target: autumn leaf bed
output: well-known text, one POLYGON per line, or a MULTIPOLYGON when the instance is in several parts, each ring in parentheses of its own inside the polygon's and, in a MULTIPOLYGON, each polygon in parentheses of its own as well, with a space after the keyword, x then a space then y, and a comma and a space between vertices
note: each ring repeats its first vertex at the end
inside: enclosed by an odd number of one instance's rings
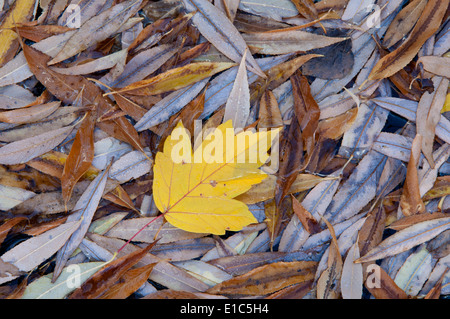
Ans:
POLYGON ((450 71, 449 0, 336 0, 332 1, 292 0, 130 0, 120 1, 14 0, 0 3, 0 297, 7 299, 398 299, 445 299, 450 295, 450 218, 449 212, 450 101, 448 93, 450 71))

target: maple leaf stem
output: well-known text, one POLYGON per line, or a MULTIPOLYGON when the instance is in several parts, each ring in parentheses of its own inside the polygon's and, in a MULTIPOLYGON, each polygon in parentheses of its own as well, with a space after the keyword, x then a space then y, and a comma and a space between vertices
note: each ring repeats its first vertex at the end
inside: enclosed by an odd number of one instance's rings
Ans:
POLYGON ((156 217, 146 224, 133 235, 122 247, 118 249, 117 254, 127 246, 136 236, 152 223, 161 217, 164 216, 164 213, 156 217))

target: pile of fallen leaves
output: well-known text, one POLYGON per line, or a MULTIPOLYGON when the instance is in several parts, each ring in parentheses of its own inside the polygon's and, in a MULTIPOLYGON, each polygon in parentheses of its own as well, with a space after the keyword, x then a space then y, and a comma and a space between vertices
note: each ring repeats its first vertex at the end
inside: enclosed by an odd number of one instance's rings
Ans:
POLYGON ((5 298, 370 298, 442 298, 450 294, 450 197, 450 161, 449 83, 450 69, 449 0, 213 0, 80 0, 0 0, 0 297, 5 298))

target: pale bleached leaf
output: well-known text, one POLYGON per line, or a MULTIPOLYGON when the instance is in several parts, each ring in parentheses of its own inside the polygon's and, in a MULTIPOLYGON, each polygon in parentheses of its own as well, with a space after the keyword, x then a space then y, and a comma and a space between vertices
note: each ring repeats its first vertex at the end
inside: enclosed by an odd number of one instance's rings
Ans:
POLYGON ((373 145, 373 149, 387 156, 401 160, 405 162, 408 162, 412 143, 412 139, 409 137, 397 134, 389 133, 385 132, 381 132, 373 145))
MULTIPOLYGON (((75 222, 66 223, 43 233, 40 235, 29 239, 12 248, 0 257, 4 262, 8 262, 12 264, 22 271, 31 271, 59 250, 65 243, 72 234, 80 225, 80 221, 73 221, 75 222)), ((0 278, 0 283, 6 282, 15 279, 10 277, 5 278, 0 278)))
POLYGON ((225 107, 225 111, 223 119, 223 123, 229 120, 233 120, 232 121, 234 128, 245 128, 250 112, 250 92, 248 82, 246 66, 245 60, 247 55, 247 51, 245 51, 240 64, 238 70, 234 84, 226 103, 225 107))
POLYGON ((209 81, 210 77, 204 79, 184 88, 179 89, 171 93, 152 106, 152 108, 147 112, 144 115, 135 125, 136 131, 142 131, 168 120, 171 116, 179 111, 196 97, 209 81))
POLYGON ((420 291, 431 273, 436 262, 431 253, 426 249, 426 245, 423 244, 412 254, 408 257, 402 266, 397 273, 394 279, 395 283, 410 296, 417 296, 420 291))
POLYGON ((53 275, 53 282, 59 276, 67 261, 72 254, 82 241, 91 223, 93 216, 96 211, 105 188, 110 167, 108 167, 98 175, 90 184, 78 200, 73 209, 73 213, 67 218, 66 223, 72 223, 70 222, 80 221, 80 225, 72 235, 70 238, 58 252, 56 259, 55 269, 53 275))
POLYGON ((126 21, 138 11, 142 0, 128 0, 115 5, 99 14, 93 17, 82 25, 69 39, 61 50, 49 63, 49 65, 57 63, 73 56, 91 46, 107 38, 119 30, 122 25, 126 21))
POLYGON ((124 183, 134 178, 137 178, 146 174, 151 170, 152 163, 147 159, 149 158, 139 151, 133 151, 124 155, 117 160, 113 162, 113 165, 111 166, 109 178, 116 180, 120 183, 124 183))
POLYGON ((24 293, 20 299, 62 299, 71 293, 77 287, 73 284, 77 282, 82 284, 97 271, 107 263, 104 262, 91 262, 87 263, 83 263, 65 267, 57 280, 53 283, 51 279, 53 273, 40 277, 27 286, 24 293))
POLYGON ((363 158, 347 180, 339 189, 336 193, 329 207, 324 215, 324 217, 332 223, 336 223, 344 220, 356 214, 376 196, 378 182, 384 167, 387 157, 375 151, 369 151, 363 158))
POLYGON ((345 299, 361 299, 363 291, 363 269, 361 264, 354 263, 354 261, 360 257, 358 243, 356 242, 350 249, 348 252, 343 265, 341 280, 341 287, 342 297, 345 299))
MULTIPOLYGON (((182 0, 185 7, 189 12, 196 12, 192 18, 192 20, 202 35, 210 42, 221 52, 236 63, 240 62, 244 53, 247 48, 247 44, 238 31, 224 13, 223 13, 211 3, 206 0, 182 0)), ((262 77, 265 78, 266 76, 250 53, 246 56, 247 68, 262 77)))
POLYGON ((402 253, 435 237, 444 231, 450 228, 450 217, 442 218, 421 222, 399 231, 386 239, 359 259, 356 261, 361 263, 380 259, 402 253))
POLYGON ((298 12, 295 6, 291 1, 287 0, 241 0, 238 8, 242 11, 256 15, 276 20, 281 21, 285 18, 296 16, 298 12))
POLYGON ((18 141, 10 143, 0 148, 0 164, 6 164, 8 165, 24 163, 51 150, 57 146, 69 135, 73 128, 73 126, 68 126, 35 136, 18 141))
POLYGON ((2 88, 0 88, 0 109, 15 109, 24 107, 30 103, 34 102, 35 98, 33 94, 28 90, 18 85, 13 84, 2 88))

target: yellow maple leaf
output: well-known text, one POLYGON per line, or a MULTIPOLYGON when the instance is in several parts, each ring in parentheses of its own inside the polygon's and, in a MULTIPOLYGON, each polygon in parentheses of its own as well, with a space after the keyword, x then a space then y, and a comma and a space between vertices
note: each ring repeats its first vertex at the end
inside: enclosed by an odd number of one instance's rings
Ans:
POLYGON ((252 185, 260 183, 267 175, 259 169, 269 158, 267 152, 280 129, 258 132, 246 131, 235 134, 231 122, 228 121, 215 129, 205 137, 198 147, 193 151, 191 147, 191 140, 188 132, 180 122, 164 143, 163 152, 158 152, 155 158, 154 172, 153 195, 157 208, 163 213, 166 220, 174 226, 187 231, 201 233, 224 234, 226 230, 237 231, 248 225, 257 221, 244 203, 233 198, 250 189, 252 185))

